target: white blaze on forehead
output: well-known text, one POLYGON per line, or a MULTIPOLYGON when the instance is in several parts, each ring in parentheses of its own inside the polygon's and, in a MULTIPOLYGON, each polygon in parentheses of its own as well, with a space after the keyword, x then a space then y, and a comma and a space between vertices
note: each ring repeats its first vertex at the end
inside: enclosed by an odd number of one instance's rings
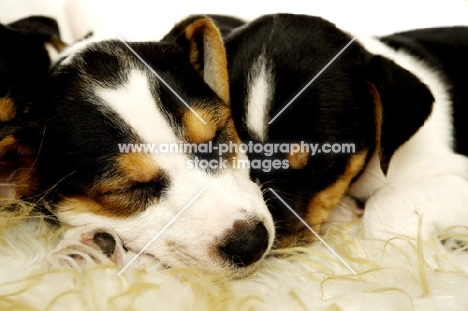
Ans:
POLYGON ((98 88, 94 91, 104 102, 109 107, 121 117, 138 135, 144 142, 153 143, 164 143, 179 142, 168 121, 158 108, 157 100, 151 92, 151 87, 145 72, 138 70, 130 70, 127 81, 122 85, 116 88, 98 88))
POLYGON ((248 90, 246 116, 245 115, 248 132, 251 136, 256 139, 263 142, 267 140, 268 134, 268 127, 269 115, 271 107, 273 95, 273 77, 271 72, 268 68, 266 59, 264 55, 260 55, 254 63, 249 74, 248 81, 248 90))

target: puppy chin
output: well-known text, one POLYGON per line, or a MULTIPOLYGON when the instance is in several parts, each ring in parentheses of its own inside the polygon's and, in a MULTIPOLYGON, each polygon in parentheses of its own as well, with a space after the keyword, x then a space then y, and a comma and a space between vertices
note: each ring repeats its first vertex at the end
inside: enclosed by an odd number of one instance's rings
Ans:
MULTIPOLYGON (((251 265, 246 267, 240 267, 219 259, 219 260, 214 258, 206 261, 201 261, 193 257, 189 262, 185 256, 180 257, 166 258, 162 259, 149 253, 144 253, 135 261, 135 267, 142 268, 146 270, 167 270, 165 269, 175 270, 180 269, 193 271, 204 274, 211 275, 214 277, 218 277, 234 279, 240 279, 252 274, 260 268, 263 258, 251 265)), ((126 263, 133 259, 133 255, 137 254, 131 250, 124 259, 126 263)))

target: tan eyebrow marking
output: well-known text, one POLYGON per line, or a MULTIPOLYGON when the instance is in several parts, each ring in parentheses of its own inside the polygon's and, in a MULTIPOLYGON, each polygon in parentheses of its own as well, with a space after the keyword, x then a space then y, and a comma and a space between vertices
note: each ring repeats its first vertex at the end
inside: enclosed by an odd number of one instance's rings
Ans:
POLYGON ((205 108, 194 108, 195 111, 205 120, 207 124, 203 124, 194 113, 188 110, 183 114, 182 120, 186 133, 186 137, 189 142, 198 143, 206 142, 212 140, 215 136, 218 130, 229 125, 229 121, 231 118, 231 110, 226 106, 221 106, 221 105, 211 111, 205 108))

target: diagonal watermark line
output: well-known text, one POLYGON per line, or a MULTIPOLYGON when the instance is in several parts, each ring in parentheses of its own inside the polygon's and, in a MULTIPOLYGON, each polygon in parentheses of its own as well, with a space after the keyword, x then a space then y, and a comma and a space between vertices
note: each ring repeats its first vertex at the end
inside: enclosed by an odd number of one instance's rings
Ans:
POLYGON ((323 243, 336 258, 340 261, 355 275, 357 275, 357 274, 354 269, 352 269, 350 265, 326 242, 300 217, 272 188, 267 188, 292 212, 312 233, 313 233, 319 241, 323 243))
POLYGON ((273 123, 291 104, 314 82, 334 61, 356 40, 354 36, 349 43, 343 48, 339 51, 337 55, 330 60, 317 75, 314 76, 312 80, 308 82, 306 86, 301 89, 296 96, 295 96, 286 104, 284 108, 273 117, 268 123, 269 125, 273 123))
POLYGON ((171 220, 149 241, 135 257, 120 270, 117 274, 118 277, 147 249, 168 227, 173 224, 182 213, 206 190, 206 188, 203 188, 202 190, 198 192, 196 196, 191 199, 171 220))
POLYGON ((139 55, 126 41, 119 37, 118 39, 140 60, 164 85, 186 106, 202 123, 206 125, 207 124, 205 120, 188 104, 186 102, 165 80, 139 55))

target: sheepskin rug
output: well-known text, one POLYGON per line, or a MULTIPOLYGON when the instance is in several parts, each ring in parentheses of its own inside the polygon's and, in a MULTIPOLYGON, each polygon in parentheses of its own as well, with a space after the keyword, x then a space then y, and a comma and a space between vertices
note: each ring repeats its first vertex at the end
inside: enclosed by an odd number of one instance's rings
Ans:
MULTIPOLYGON (((356 276, 319 241, 302 248, 294 248, 273 252, 261 265, 258 270, 247 278, 235 280, 222 275, 204 275, 195 270, 178 268, 160 271, 149 268, 143 269, 132 265, 118 277, 119 269, 104 256, 95 255, 93 260, 86 254, 82 254, 86 261, 78 264, 70 257, 54 253, 60 232, 56 232, 49 227, 42 217, 25 217, 19 213, 5 213, 0 220, 3 235, 0 247, 0 310, 334 310, 468 310, 468 254, 466 249, 457 247, 454 251, 446 252, 435 240, 423 241, 397 237, 388 241, 371 241, 362 238, 363 225, 345 201, 336 209, 332 220, 324 227, 323 239, 355 270, 356 276)), ((468 228, 457 228, 458 239, 468 238, 468 228)), ((441 233, 439 238, 444 239, 452 235, 451 230, 441 233)))

